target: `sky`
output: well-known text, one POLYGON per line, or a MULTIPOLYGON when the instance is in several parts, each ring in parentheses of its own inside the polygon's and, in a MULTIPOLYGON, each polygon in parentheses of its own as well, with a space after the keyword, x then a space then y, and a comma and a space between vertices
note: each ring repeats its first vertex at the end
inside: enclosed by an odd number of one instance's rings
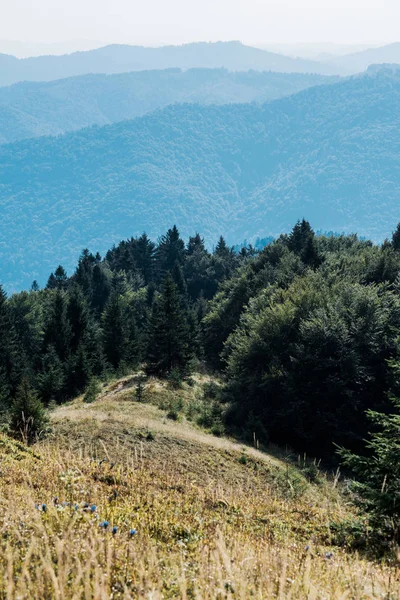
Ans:
POLYGON ((177 44, 195 41, 240 40, 245 43, 259 44, 305 42, 314 43, 327 42, 365 44, 372 42, 388 43, 400 40, 400 0, 0 0, 0 39, 45 42, 54 42, 74 38, 146 45, 177 44))

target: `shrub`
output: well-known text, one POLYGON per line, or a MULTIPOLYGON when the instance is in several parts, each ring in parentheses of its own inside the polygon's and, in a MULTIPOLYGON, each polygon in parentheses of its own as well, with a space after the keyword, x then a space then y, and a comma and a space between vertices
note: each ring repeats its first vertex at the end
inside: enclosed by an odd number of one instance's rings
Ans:
POLYGON ((96 379, 92 378, 89 383, 84 396, 83 401, 86 403, 92 403, 96 400, 99 393, 100 393, 101 389, 96 379))
POLYGON ((28 380, 24 379, 18 388, 16 396, 11 408, 10 430, 14 433, 15 436, 21 439, 26 443, 31 443, 45 432, 48 426, 48 418, 46 410, 34 391, 31 388, 28 380))

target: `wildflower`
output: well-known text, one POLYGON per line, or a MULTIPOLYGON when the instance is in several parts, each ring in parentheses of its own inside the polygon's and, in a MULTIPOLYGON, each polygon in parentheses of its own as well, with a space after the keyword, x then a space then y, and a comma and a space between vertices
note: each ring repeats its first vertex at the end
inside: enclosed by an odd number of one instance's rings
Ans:
POLYGON ((96 512, 97 507, 94 503, 90 508, 90 510, 92 513, 96 512))
POLYGON ((308 545, 306 545, 304 549, 306 552, 310 550, 310 546, 308 545))
POLYGON ((42 507, 42 511, 44 512, 47 512, 47 507, 45 503, 43 503, 41 509, 42 507))
POLYGON ((114 535, 118 532, 118 528, 117 526, 113 526, 112 530, 112 534, 114 535))
POLYGON ((109 522, 108 521, 104 521, 98 525, 102 528, 107 529, 109 524, 109 522))
POLYGON ((327 559, 331 559, 333 556, 333 552, 328 552, 325 554, 325 558, 327 559))
POLYGON ((132 537, 136 535, 137 534, 137 530, 135 529, 130 529, 129 533, 130 537, 132 537))

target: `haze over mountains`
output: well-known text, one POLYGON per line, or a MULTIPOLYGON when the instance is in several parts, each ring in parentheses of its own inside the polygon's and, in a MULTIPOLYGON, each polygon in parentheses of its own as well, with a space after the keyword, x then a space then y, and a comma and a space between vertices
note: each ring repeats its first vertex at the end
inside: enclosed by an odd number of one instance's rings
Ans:
POLYGON ((400 63, 400 44, 392 44, 376 48, 372 48, 342 56, 319 56, 319 60, 308 58, 296 58, 254 47, 234 41, 210 43, 200 42, 177 46, 147 47, 115 44, 91 50, 61 55, 46 55, 21 59, 7 54, 0 54, 0 87, 23 81, 48 81, 81 75, 97 73, 108 74, 123 73, 135 71, 177 68, 185 69, 198 68, 225 68, 231 71, 271 71, 285 73, 310 73, 324 75, 346 75, 353 74, 366 70, 369 65, 379 63, 400 63))
POLYGON ((133 71, 174 68, 225 68, 232 71, 244 71, 249 70, 303 73, 336 74, 335 69, 325 64, 303 59, 296 59, 241 44, 240 42, 219 42, 217 43, 196 43, 179 46, 166 46, 157 48, 121 45, 113 45, 89 51, 60 56, 44 56, 22 59, 7 55, 0 55, 0 85, 9 85, 21 81, 47 81, 90 73, 121 73, 133 71))
POLYGON ((84 245, 101 252, 120 239, 146 230, 154 238, 176 222, 185 236, 198 230, 204 233, 209 244, 214 243, 221 232, 227 233, 229 242, 276 234, 289 229, 298 218, 307 217, 317 228, 365 234, 376 240, 384 240, 397 220, 400 191, 400 75, 392 69, 381 68, 336 84, 311 88, 293 96, 262 105, 252 104, 217 106, 175 105, 144 117, 104 127, 94 127, 55 138, 40 138, 3 146, 0 150, 0 203, 2 214, 0 229, 0 261, 3 266, 2 280, 10 286, 26 286, 35 278, 41 279, 59 263, 70 269, 84 245))
POLYGON ((224 69, 191 69, 184 72, 177 68, 160 71, 145 71, 111 75, 88 75, 45 83, 27 82, 0 88, 0 143, 12 142, 29 137, 60 134, 95 124, 103 125, 136 117, 174 103, 222 104, 252 102, 260 103, 289 95, 315 85, 337 82, 338 78, 304 74, 289 74, 269 72, 230 72, 224 69))

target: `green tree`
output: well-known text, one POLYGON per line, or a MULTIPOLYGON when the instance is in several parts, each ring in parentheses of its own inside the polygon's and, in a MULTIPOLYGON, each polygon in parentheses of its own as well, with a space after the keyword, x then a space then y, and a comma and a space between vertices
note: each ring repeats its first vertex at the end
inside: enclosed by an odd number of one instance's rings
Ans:
POLYGON ((53 292, 50 302, 50 305, 45 320, 43 345, 45 353, 50 346, 53 346, 57 354, 61 361, 66 360, 70 352, 71 334, 71 330, 67 315, 67 296, 65 292, 58 289, 53 292))
POLYGON ((175 224, 173 228, 168 230, 166 234, 162 236, 157 247, 156 251, 157 269, 159 274, 164 277, 167 272, 172 272, 174 267, 175 263, 182 265, 184 261, 185 253, 185 246, 184 241, 180 238, 180 234, 175 224))
POLYGON ((357 502, 369 516, 373 534, 382 540, 399 540, 400 531, 400 399, 392 398, 393 406, 396 412, 392 414, 385 414, 368 410, 367 415, 374 430, 370 435, 367 442, 368 456, 361 456, 342 448, 339 452, 344 465, 352 470, 358 478, 351 484, 357 502))
POLYGON ((122 298, 115 288, 111 294, 104 311, 102 319, 103 331, 103 346, 106 359, 111 364, 114 369, 118 369, 126 360, 129 346, 129 336, 124 317, 124 310, 122 298))
POLYGON ((10 427, 15 436, 21 439, 26 443, 31 443, 44 433, 48 425, 48 417, 43 405, 38 398, 36 394, 32 389, 29 383, 28 379, 24 378, 19 386, 17 390, 16 396, 11 408, 11 420, 10 427))
POLYGON ((192 353, 190 343, 190 337, 187 314, 182 306, 180 295, 171 275, 167 274, 163 284, 161 293, 155 301, 150 323, 148 349, 147 355, 149 372, 165 375, 176 369, 185 374, 189 369, 192 353))

